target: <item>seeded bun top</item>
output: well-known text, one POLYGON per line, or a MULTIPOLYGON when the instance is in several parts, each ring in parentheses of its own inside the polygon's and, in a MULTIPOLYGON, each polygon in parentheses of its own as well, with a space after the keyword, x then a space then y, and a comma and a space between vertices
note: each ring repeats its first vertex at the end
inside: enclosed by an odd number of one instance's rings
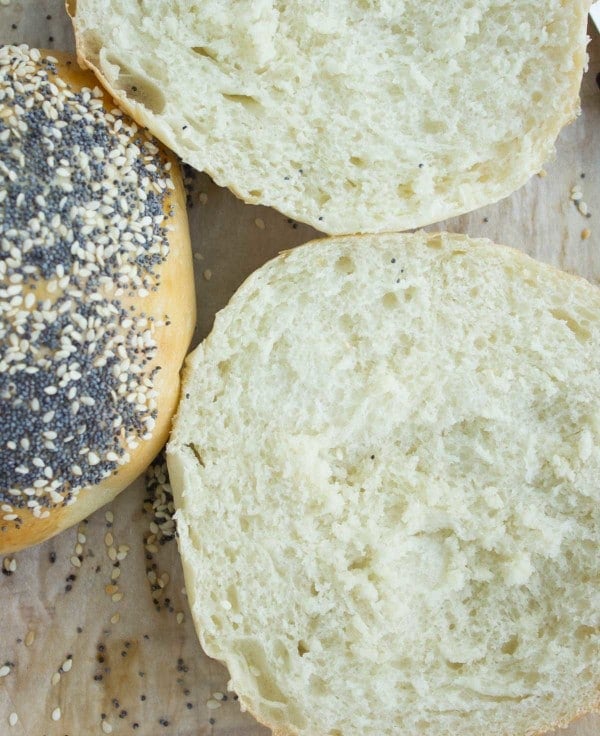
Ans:
POLYGON ((0 47, 0 416, 0 551, 14 550, 42 540, 80 520, 125 488, 148 464, 165 441, 179 391, 179 369, 191 338, 195 315, 192 269, 185 206, 178 163, 117 109, 96 85, 92 74, 78 69, 74 57, 55 53, 51 56, 25 46, 0 47))

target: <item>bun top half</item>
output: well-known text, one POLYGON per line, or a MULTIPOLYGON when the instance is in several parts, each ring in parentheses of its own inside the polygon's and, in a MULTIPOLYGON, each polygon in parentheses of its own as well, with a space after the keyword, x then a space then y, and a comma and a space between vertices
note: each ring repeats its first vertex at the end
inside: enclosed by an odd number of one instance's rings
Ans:
POLYGON ((0 552, 12 551, 39 542, 82 519, 122 490, 147 466, 166 439, 179 393, 179 370, 190 341, 195 319, 195 305, 189 235, 178 162, 116 108, 110 97, 98 88, 93 74, 79 70, 75 57, 18 46, 3 46, 0 55, 0 552))

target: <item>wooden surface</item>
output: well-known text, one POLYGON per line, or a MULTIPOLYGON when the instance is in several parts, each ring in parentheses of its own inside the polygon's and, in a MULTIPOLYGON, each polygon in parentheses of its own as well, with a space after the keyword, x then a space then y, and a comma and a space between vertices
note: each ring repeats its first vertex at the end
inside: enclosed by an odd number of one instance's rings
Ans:
MULTIPOLYGON (((145 492, 143 478, 110 505, 115 521, 109 529, 103 508, 84 525, 80 569, 69 561, 77 551, 77 528, 41 546, 14 556, 18 569, 10 576, 0 576, 0 666, 10 662, 10 673, 0 680, 0 734, 31 736, 84 736, 102 733, 191 736, 257 736, 268 733, 241 711, 231 692, 225 701, 217 698, 226 693, 227 675, 223 667, 202 655, 187 610, 177 550, 172 540, 150 554, 144 547, 151 519, 142 509, 145 492), (113 546, 127 545, 130 551, 120 564, 122 600, 114 601, 106 589, 114 569, 105 540, 107 531, 114 536, 113 546), (168 571, 162 590, 153 592, 146 571, 154 566, 159 577, 168 571), (55 684, 51 680, 70 655, 71 659, 55 684), (10 714, 17 713, 18 723, 10 729, 8 722, 10 714), (60 720, 53 721, 51 715, 60 706, 60 720)), ((560 135, 555 161, 547 165, 547 177, 535 177, 522 189, 501 203, 435 227, 481 235, 522 249, 534 256, 600 284, 600 91, 595 78, 600 72, 600 39, 593 31, 590 68, 582 88, 583 115, 560 135), (593 216, 584 218, 570 199, 570 190, 578 183, 593 216), (582 241, 581 232, 588 227, 591 237, 582 241)), ((306 241, 316 233, 308 227, 294 224, 270 209, 243 205, 228 192, 215 187, 206 176, 193 177, 190 219, 194 246, 199 308, 196 340, 208 333, 215 315, 247 275, 279 251, 306 241)), ((11 0, 7 6, 0 5, 0 41, 72 49, 72 33, 59 0, 11 0)), ((572 736, 600 736, 600 717, 588 716, 562 733, 572 736)))

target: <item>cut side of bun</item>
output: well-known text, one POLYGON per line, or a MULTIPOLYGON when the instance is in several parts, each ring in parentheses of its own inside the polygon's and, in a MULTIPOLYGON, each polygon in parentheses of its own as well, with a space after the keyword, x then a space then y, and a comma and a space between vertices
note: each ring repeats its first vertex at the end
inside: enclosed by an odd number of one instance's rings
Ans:
POLYGON ((216 319, 212 333, 186 361, 183 395, 167 451, 187 593, 204 651, 225 663, 242 704, 277 733, 310 736, 483 736, 531 736, 565 724, 599 705, 600 666, 600 291, 589 283, 535 261, 517 251, 465 236, 421 233, 357 236, 317 241, 283 254, 251 275, 216 319))
POLYGON ((143 472, 166 441, 179 395, 179 371, 190 342, 196 317, 191 252, 184 195, 178 161, 117 108, 90 71, 81 71, 74 56, 17 46, 0 46, 0 552, 14 551, 44 540, 81 520, 113 498, 143 472))
POLYGON ((550 1, 456 0, 440 3, 405 0, 401 2, 236 2, 232 0, 147 0, 70 0, 79 59, 93 70, 126 110, 189 163, 248 202, 271 206, 326 233, 374 232, 409 229, 454 216, 501 199, 523 185, 552 154, 557 134, 579 111, 579 86, 586 61, 586 28, 589 0, 550 1))

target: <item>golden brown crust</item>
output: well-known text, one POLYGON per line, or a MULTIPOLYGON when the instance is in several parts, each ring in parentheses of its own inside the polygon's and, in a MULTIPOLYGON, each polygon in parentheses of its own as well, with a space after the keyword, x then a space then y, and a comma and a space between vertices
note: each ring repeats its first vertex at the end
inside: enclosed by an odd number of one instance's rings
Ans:
MULTIPOLYGON (((161 155, 171 162, 171 175, 176 188, 165 197, 164 208, 166 212, 173 208, 173 217, 169 219, 170 227, 169 237, 170 252, 165 262, 157 268, 161 280, 158 290, 141 299, 121 299, 126 309, 137 303, 137 308, 159 321, 168 316, 169 325, 155 326, 154 338, 157 344, 156 357, 149 365, 150 370, 161 366, 152 381, 158 394, 156 423, 150 439, 140 440, 138 448, 130 452, 131 459, 114 474, 96 486, 80 490, 71 505, 50 508, 50 515, 45 519, 36 518, 29 509, 15 509, 19 517, 16 521, 0 520, 0 553, 14 552, 43 541, 78 522, 111 500, 145 470, 166 441, 179 395, 179 372, 193 333, 196 315, 193 269, 184 190, 179 169, 179 162, 173 154, 162 148, 161 155)), ((54 51, 41 51, 58 59, 58 67, 61 78, 75 89, 97 86, 97 81, 92 72, 80 69, 75 56, 54 51)), ((111 97, 104 93, 104 103, 109 109, 114 107, 111 97)))

